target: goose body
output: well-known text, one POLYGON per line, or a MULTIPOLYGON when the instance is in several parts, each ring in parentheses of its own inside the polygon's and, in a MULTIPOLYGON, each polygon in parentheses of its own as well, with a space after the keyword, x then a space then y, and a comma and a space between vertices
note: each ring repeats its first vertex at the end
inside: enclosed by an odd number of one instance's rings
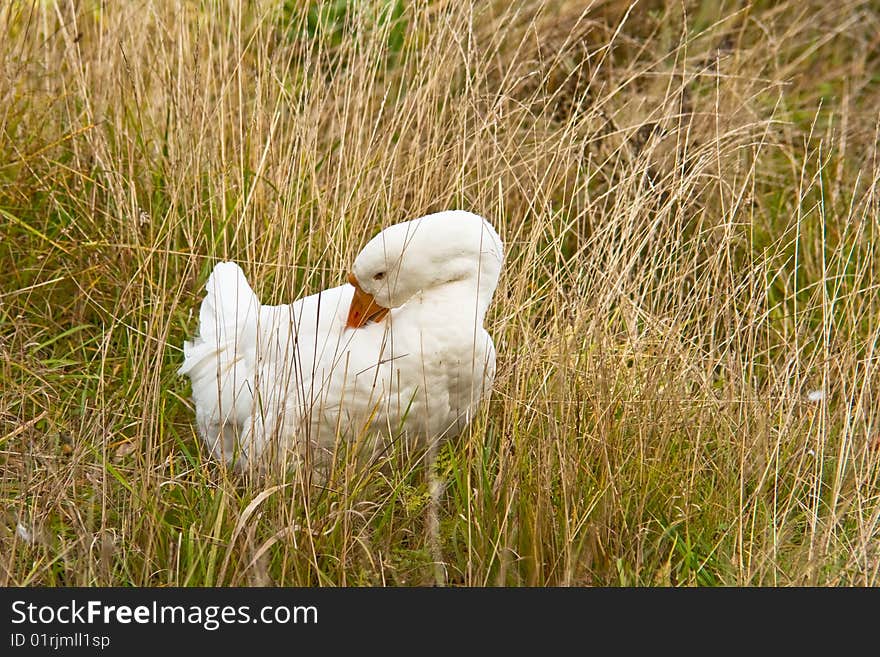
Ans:
POLYGON ((208 280, 199 315, 199 336, 184 345, 184 363, 178 372, 190 376, 198 433, 215 457, 239 468, 263 463, 273 455, 308 454, 314 463, 327 462, 341 439, 373 454, 398 438, 413 446, 457 435, 466 426, 480 401, 489 394, 495 375, 495 347, 482 324, 497 283, 503 259, 503 244, 487 220, 465 211, 447 211, 391 226, 375 236, 357 256, 347 283, 281 306, 261 305, 240 267, 231 261, 217 264, 208 280))

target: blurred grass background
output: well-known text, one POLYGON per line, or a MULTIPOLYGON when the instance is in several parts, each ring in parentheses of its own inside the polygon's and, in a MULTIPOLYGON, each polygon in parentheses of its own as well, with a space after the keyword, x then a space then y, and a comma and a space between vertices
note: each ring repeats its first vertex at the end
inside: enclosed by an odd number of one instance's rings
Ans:
POLYGON ((303 472, 257 480, 235 476, 205 459, 194 429, 187 379, 175 375, 207 274, 219 258, 240 261, 264 303, 282 303, 342 282, 355 254, 372 234, 392 223, 441 209, 464 208, 488 216, 506 241, 508 261, 488 320, 499 354, 494 398, 466 435, 443 446, 439 464, 448 486, 440 508, 442 568, 453 585, 877 585, 880 565, 880 403, 878 396, 880 177, 880 6, 868 1, 707 2, 702 0, 457 2, 439 0, 233 1, 9 0, 0 7, 0 585, 405 585, 433 583, 435 570, 426 532, 427 481, 419 461, 397 453, 365 470, 342 457, 328 486, 311 486, 303 472))

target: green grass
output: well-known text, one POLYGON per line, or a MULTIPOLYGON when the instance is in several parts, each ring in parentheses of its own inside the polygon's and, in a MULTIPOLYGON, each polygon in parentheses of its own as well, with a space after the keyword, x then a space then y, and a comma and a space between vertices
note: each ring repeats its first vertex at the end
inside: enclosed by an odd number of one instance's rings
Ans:
POLYGON ((878 399, 880 178, 880 12, 872 2, 596 2, 447 3, 438 1, 182 3, 6 2, 0 11, 0 272, 0 585, 414 585, 436 581, 435 548, 452 585, 877 585, 878 581, 880 410, 878 399), (342 281, 354 256, 372 234, 391 223, 454 206, 490 217, 507 245, 507 262, 488 322, 500 355, 493 397, 465 435, 441 447, 437 468, 446 486, 439 505, 440 546, 430 543, 431 493, 423 456, 399 450, 366 467, 343 449, 325 485, 305 471, 250 479, 209 461, 195 433, 187 379, 176 375, 208 272, 219 258, 237 259, 265 303, 282 303, 342 281))

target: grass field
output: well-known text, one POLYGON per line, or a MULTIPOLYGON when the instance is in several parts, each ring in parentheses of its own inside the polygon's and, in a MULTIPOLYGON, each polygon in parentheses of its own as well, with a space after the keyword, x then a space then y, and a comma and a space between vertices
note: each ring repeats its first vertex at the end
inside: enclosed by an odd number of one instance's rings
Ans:
POLYGON ((310 486, 306 475, 239 477, 207 459, 196 436, 187 379, 176 375, 207 274, 218 259, 237 259, 265 303, 282 303, 342 282, 357 251, 383 226, 433 211, 461 207, 489 217, 505 240, 508 260, 488 320, 499 354, 494 397, 466 434, 442 447, 438 466, 448 485, 439 508, 441 567, 451 585, 877 585, 880 581, 880 5, 861 1, 448 2, 440 0, 214 1, 11 0, 0 4, 0 571, 1 585, 406 585, 435 583, 436 571, 428 534, 429 481, 421 461, 397 454, 364 470, 341 458, 327 486, 310 486))

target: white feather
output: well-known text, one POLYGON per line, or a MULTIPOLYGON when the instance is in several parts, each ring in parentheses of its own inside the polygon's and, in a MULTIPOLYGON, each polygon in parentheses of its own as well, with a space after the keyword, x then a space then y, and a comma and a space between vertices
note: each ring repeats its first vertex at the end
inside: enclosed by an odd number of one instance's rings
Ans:
POLYGON ((372 455, 398 437, 419 444, 460 433, 492 386, 495 369, 495 348, 482 323, 500 272, 504 247, 486 220, 467 212, 446 212, 390 227, 373 239, 356 259, 353 269, 365 290, 373 284, 371 272, 395 267, 395 287, 388 280, 367 290, 394 307, 383 320, 352 329, 345 326, 354 291, 351 285, 335 287, 282 306, 262 306, 236 263, 220 262, 209 277, 199 315, 199 337, 184 345, 184 362, 179 372, 191 377, 198 432, 215 457, 240 467, 263 461, 271 454, 307 456, 314 464, 327 463, 340 439, 355 443, 372 455))

